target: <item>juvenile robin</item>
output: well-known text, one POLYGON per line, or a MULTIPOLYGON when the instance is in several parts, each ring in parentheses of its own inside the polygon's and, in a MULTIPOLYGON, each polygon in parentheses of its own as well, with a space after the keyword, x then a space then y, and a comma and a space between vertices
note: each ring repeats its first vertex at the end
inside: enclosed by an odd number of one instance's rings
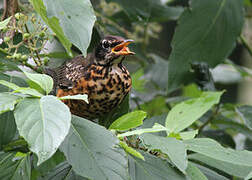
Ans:
POLYGON ((64 103, 67 104, 73 114, 92 120, 109 112, 123 101, 125 97, 129 92, 131 88, 131 78, 129 72, 122 64, 124 57, 128 55, 134 55, 135 53, 130 51, 127 46, 134 40, 127 39, 117 36, 112 36, 110 35, 101 40, 98 45, 92 53, 88 54, 86 58, 81 55, 74 58, 55 69, 47 69, 46 73, 53 77, 57 96, 60 97, 69 95, 84 94, 88 95, 89 104, 81 100, 64 100, 64 103))

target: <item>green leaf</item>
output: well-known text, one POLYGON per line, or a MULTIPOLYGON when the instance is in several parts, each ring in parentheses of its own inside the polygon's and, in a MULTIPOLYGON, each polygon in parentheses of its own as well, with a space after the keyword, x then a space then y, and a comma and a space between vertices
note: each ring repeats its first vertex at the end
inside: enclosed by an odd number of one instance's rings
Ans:
POLYGON ((119 140, 111 132, 107 130, 103 127, 96 124, 90 121, 80 118, 76 116, 73 116, 72 123, 70 131, 60 148, 60 150, 64 152, 67 160, 72 166, 75 172, 80 175, 87 178, 92 179, 97 179, 101 180, 110 179, 115 179, 119 180, 124 179, 128 179, 127 166, 127 161, 125 152, 119 148, 119 140))
POLYGON ((166 125, 167 129, 171 132, 177 133, 181 131, 189 126, 198 119, 210 109, 213 105, 218 103, 223 92, 203 92, 201 96, 198 98, 191 99, 178 104, 173 108, 172 109, 169 113, 166 120, 166 125))
POLYGON ((13 89, 14 90, 13 93, 19 93, 17 92, 24 94, 30 95, 36 97, 42 97, 43 95, 38 92, 34 89, 24 87, 20 87, 13 83, 2 80, 0 80, 0 84, 5 86, 9 88, 9 89, 13 89))
POLYGON ((144 86, 146 82, 146 80, 145 79, 141 78, 144 74, 144 72, 142 68, 138 70, 135 73, 131 74, 132 81, 132 85, 133 89, 140 92, 144 92, 145 90, 144 86))
MULTIPOLYGON (((14 85, 23 86, 21 87, 26 87, 27 85, 27 84, 24 79, 23 79, 19 77, 12 76, 5 74, 4 74, 0 72, 0 80, 2 80, 12 83, 14 83, 14 85)), ((0 84, 0 92, 9 92, 13 89, 0 84)))
POLYGON ((29 88, 24 87, 24 88, 21 87, 12 92, 15 93, 20 93, 30 95, 36 97, 41 97, 44 95, 42 94, 41 94, 37 91, 35 89, 29 88))
POLYGON ((10 111, 14 110, 15 105, 18 101, 21 98, 18 96, 7 93, 0 93, 0 100, 1 98, 0 105, 0 114, 7 111, 10 111))
POLYGON ((0 30, 1 30, 7 27, 8 24, 12 17, 12 16, 8 18, 3 21, 0 22, 0 30))
POLYGON ((198 138, 190 140, 185 140, 184 143, 185 143, 188 150, 196 152, 216 160, 222 161, 236 165, 247 166, 252 166, 252 152, 244 150, 242 151, 236 151, 232 149, 223 148, 222 146, 215 141, 211 139, 205 138, 198 138))
POLYGON ((236 122, 224 117, 220 116, 217 117, 217 118, 212 121, 212 124, 216 126, 220 129, 224 129, 227 130, 231 129, 236 131, 238 134, 238 132, 243 134, 248 138, 251 140, 252 140, 252 131, 244 125, 236 122))
POLYGON ((192 139, 198 134, 198 130, 194 130, 192 131, 180 132, 179 135, 181 138, 181 139, 186 140, 192 139))
POLYGON ((91 40, 92 30, 96 19, 91 2, 89 1, 91 0, 53 0, 55 1, 44 0, 44 3, 47 10, 47 17, 50 18, 54 18, 56 17, 59 21, 59 23, 65 35, 68 39, 73 44, 80 49, 83 55, 86 56, 87 52, 87 49, 91 40))
POLYGON ((0 84, 9 88, 15 90, 19 89, 20 87, 15 84, 4 80, 0 80, 0 84))
POLYGON ((99 118, 99 124, 105 126, 103 127, 109 128, 109 127, 111 124, 112 123, 117 119, 123 115, 129 112, 129 93, 124 99, 122 103, 105 115, 99 118))
POLYGON ((26 81, 28 84, 30 88, 34 89, 40 93, 43 94, 46 92, 39 86, 41 85, 39 85, 33 81, 29 79, 26 80, 26 81))
POLYGON ((167 89, 168 81, 168 61, 161 57, 155 54, 150 54, 151 58, 153 59, 155 63, 151 65, 151 66, 146 76, 148 77, 148 75, 154 84, 158 85, 158 87, 165 90, 167 89))
POLYGON ((189 163, 192 164, 200 169, 205 175, 209 180, 227 180, 229 179, 219 174, 213 170, 210 169, 205 167, 205 166, 200 165, 192 162, 189 163))
POLYGON ((239 165, 234 163, 230 163, 225 161, 215 159, 201 154, 195 153, 187 157, 191 160, 194 160, 198 162, 200 162, 206 165, 222 171, 227 173, 228 174, 238 177, 242 178, 246 177, 249 172, 251 171, 252 167, 252 166, 239 165))
POLYGON ((241 118, 242 118, 249 129, 252 130, 252 106, 246 105, 242 106, 237 107, 237 109, 236 109, 241 118))
POLYGON ((196 98, 201 97, 199 96, 203 93, 202 92, 197 85, 193 83, 193 84, 188 85, 183 87, 183 96, 192 98, 196 98))
POLYGON ((65 157, 63 153, 58 150, 53 156, 43 163, 41 165, 37 166, 37 160, 38 160, 36 156, 34 154, 32 158, 34 159, 33 162, 34 169, 35 169, 42 175, 40 176, 45 176, 45 175, 59 164, 65 161, 65 157))
POLYGON ((153 150, 158 149, 169 156, 169 157, 173 164, 174 163, 179 170, 185 174, 185 169, 186 171, 187 166, 186 149, 184 143, 174 138, 169 138, 157 136, 150 134, 143 134, 142 137, 144 145, 145 143, 148 147, 148 149, 152 149, 153 150))
MULTIPOLYGON (((231 134, 233 133, 228 133, 228 131, 222 130, 216 130, 208 129, 210 130, 205 130, 201 132, 201 136, 215 140, 221 144, 226 147, 229 147, 235 149, 236 145, 236 144, 232 135, 231 134)), ((212 124, 210 124, 214 126, 216 125, 212 124)), ((221 129, 221 128, 222 127, 218 128, 221 129)), ((237 130, 239 131, 238 128, 237 130)))
POLYGON ((11 153, 8 153, 0 152, 0 179, 3 180, 30 180, 31 176, 31 172, 30 155, 28 154, 24 156, 20 157, 15 157, 15 154, 11 153))
POLYGON ((0 149, 2 149, 4 144, 5 145, 8 144, 14 137, 16 133, 16 126, 14 117, 13 112, 6 112, 0 115, 0 149))
POLYGON ((79 94, 78 95, 68 96, 59 97, 58 99, 62 100, 71 99, 78 100, 82 100, 86 102, 86 103, 90 103, 88 101, 88 95, 84 94, 85 95, 79 94))
POLYGON ((203 0, 192 0, 190 3, 190 7, 186 9, 180 17, 178 23, 172 42, 172 51, 169 59, 170 65, 169 63, 168 87, 170 92, 190 80, 190 66, 192 62, 206 62, 212 67, 225 60, 235 46, 236 39, 240 35, 244 19, 243 14, 243 2, 240 0, 209 0, 211 1, 203 0))
POLYGON ((169 7, 164 4, 161 3, 160 0, 154 0, 156 1, 148 0, 141 0, 137 1, 131 0, 124 1, 126 0, 106 0, 109 2, 114 2, 119 3, 122 7, 122 8, 126 13, 132 21, 161 21, 174 20, 178 19, 178 18, 183 11, 183 7, 169 7))
POLYGON ((178 171, 171 165, 166 160, 153 156, 148 153, 144 152, 142 152, 143 155, 145 159, 145 161, 135 157, 129 156, 129 172, 132 180, 186 180, 186 178, 183 174, 178 171))
POLYGON ((30 146, 30 150, 34 152, 38 157, 38 165, 50 158, 56 151, 59 146, 66 136, 69 130, 70 126, 71 118, 71 114, 68 107, 54 96, 44 96, 40 99, 30 98, 26 98, 19 103, 15 109, 14 114, 18 130, 21 136, 23 136, 30 146))
POLYGON ((200 169, 195 166, 191 163, 189 161, 188 166, 188 168, 186 170, 187 176, 190 177, 191 180, 208 180, 206 176, 200 171, 200 169))
POLYGON ((121 141, 120 142, 120 146, 128 153, 140 159, 144 160, 144 158, 141 153, 140 153, 131 147, 128 146, 125 142, 121 141))
POLYGON ((44 5, 43 0, 29 0, 32 4, 34 8, 41 17, 45 23, 49 26, 56 35, 57 36, 59 40, 65 48, 69 55, 70 56, 72 56, 71 48, 72 44, 71 43, 67 38, 64 33, 60 25, 59 20, 55 17, 48 18, 47 16, 46 7, 44 5))
MULTIPOLYGON (((149 101, 145 103, 140 105, 140 109, 147 112, 148 116, 153 117, 151 116, 156 116, 164 114, 164 113, 167 114, 169 110, 169 107, 167 105, 166 98, 163 96, 156 96, 154 99, 154 97, 149 101)), ((146 96, 149 96, 149 93, 146 93, 146 96)), ((145 99, 144 97, 141 99, 145 99)))
POLYGON ((250 180, 252 177, 252 170, 245 178, 245 180, 250 180))
POLYGON ((143 120, 145 119, 147 115, 146 112, 142 111, 135 111, 124 115, 119 118, 110 125, 109 129, 112 129, 120 131, 125 131, 130 129, 135 128, 143 124, 143 120))
MULTIPOLYGON (((158 124, 159 124, 163 126, 165 125, 166 114, 164 114, 160 116, 153 116, 153 117, 148 119, 148 118, 144 120, 143 125, 141 127, 142 129, 146 128, 150 128, 154 126, 156 122, 158 124)), ((157 135, 165 137, 167 136, 166 132, 162 131, 154 134, 157 135)))
POLYGON ((46 93, 47 94, 49 94, 51 91, 53 87, 53 79, 49 76, 45 74, 38 74, 30 73, 23 71, 24 73, 27 77, 28 78, 32 81, 38 84, 46 93))
POLYGON ((89 179, 76 175, 76 174, 73 170, 72 166, 66 161, 64 162, 59 164, 47 174, 40 179, 43 180, 89 180, 89 179))
POLYGON ((117 135, 117 137, 122 137, 136 135, 140 135, 146 133, 151 133, 163 131, 168 131, 168 129, 163 126, 159 124, 155 123, 155 125, 151 128, 138 129, 136 130, 130 131, 120 134, 117 135))

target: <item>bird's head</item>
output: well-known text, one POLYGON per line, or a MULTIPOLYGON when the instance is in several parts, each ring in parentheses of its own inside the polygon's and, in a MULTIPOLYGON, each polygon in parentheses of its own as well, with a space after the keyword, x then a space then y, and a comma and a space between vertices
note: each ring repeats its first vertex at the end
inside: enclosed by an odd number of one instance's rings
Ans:
POLYGON ((95 55, 97 63, 102 65, 106 65, 116 63, 116 61, 115 60, 121 56, 134 55, 135 53, 130 51, 128 47, 127 46, 134 40, 127 39, 117 36, 113 36, 109 35, 111 36, 107 36, 102 39, 99 44, 95 50, 95 55))

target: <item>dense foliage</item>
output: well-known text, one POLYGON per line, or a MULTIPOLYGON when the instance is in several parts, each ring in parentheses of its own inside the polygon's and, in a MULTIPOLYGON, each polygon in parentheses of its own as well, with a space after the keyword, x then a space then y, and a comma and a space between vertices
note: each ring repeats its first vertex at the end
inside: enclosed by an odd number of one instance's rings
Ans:
MULTIPOLYGON (((221 99, 230 89, 216 88, 211 68, 221 64, 232 68, 232 73, 238 73, 241 78, 251 78, 251 70, 239 65, 229 59, 236 46, 241 44, 252 56, 252 51, 242 31, 247 11, 251 6, 251 1, 232 0, 106 0, 29 0, 5 0, 1 6, 0 39, 0 179, 71 179, 118 180, 122 179, 143 180, 186 179, 201 180, 252 179, 252 106, 233 103, 221 99), (59 98, 50 94, 53 88, 53 79, 42 73, 45 67, 57 67, 65 61, 81 53, 86 56, 105 34, 119 35, 136 41, 130 48, 137 54, 126 58, 125 63, 130 71, 133 81, 133 88, 130 94, 121 105, 99 119, 97 123, 72 115, 61 99, 76 99, 87 101, 87 95, 78 95, 59 98), (238 151, 237 138, 240 134, 245 138, 244 142, 238 151), (162 37, 169 37, 173 39, 164 44, 162 37), (168 22, 170 30, 164 29, 168 22)), ((233 80, 231 75, 228 80, 233 80)))

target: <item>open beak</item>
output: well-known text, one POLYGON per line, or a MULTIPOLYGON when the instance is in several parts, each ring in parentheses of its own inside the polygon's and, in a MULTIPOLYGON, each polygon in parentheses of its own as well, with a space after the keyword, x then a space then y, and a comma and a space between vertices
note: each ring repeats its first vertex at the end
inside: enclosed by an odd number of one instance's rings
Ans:
POLYGON ((121 43, 117 45, 113 48, 112 47, 112 52, 118 55, 134 55, 135 53, 130 51, 128 47, 127 46, 134 41, 130 39, 126 39, 128 40, 125 40, 121 43))

